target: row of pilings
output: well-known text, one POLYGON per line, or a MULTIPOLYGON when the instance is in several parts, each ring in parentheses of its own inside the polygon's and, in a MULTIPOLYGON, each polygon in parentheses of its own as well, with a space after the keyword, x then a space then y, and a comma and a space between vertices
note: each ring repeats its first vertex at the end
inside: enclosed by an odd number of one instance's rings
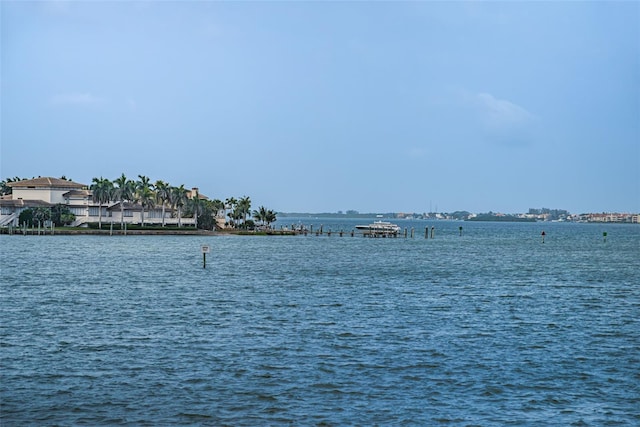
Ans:
MULTIPOLYGON (((292 230, 297 234, 306 236, 309 235, 321 236, 325 235, 327 236, 338 235, 339 237, 348 236, 352 237, 359 236, 373 238, 395 238, 399 237, 410 238, 414 238, 416 234, 414 226, 411 229, 405 228, 401 231, 381 230, 373 230, 357 231, 353 229, 350 231, 346 232, 342 229, 338 231, 328 230, 324 230, 322 224, 315 232, 312 224, 309 228, 292 226, 292 230)), ((435 226, 430 227, 425 227, 424 236, 426 239, 435 237, 435 226)))

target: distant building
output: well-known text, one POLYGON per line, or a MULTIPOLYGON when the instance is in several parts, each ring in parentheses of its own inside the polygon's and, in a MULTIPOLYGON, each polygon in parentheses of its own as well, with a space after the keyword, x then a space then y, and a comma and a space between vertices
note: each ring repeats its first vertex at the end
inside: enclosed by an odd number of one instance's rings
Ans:
POLYGON ((208 200, 208 197, 203 195, 199 193, 199 189, 198 187, 194 187, 190 190, 186 190, 186 195, 187 199, 191 199, 196 196, 200 199, 203 200, 208 200))
MULTIPOLYGON (((25 209, 42 207, 51 208, 59 203, 68 207, 71 213, 75 215, 76 219, 72 225, 80 226, 99 221, 100 212, 102 208, 102 223, 118 223, 123 222, 131 224, 141 223, 144 214, 144 224, 159 224, 163 222, 161 205, 143 210, 141 204, 125 202, 121 210, 120 202, 112 201, 101 206, 92 200, 92 192, 87 185, 63 179, 48 177, 41 177, 33 179, 13 182, 8 184, 12 189, 12 194, 0 198, 0 226, 18 226, 20 213, 25 209)), ((168 225, 174 225, 178 223, 178 218, 173 217, 174 211, 169 207, 165 207, 164 223, 168 225)), ((192 218, 181 218, 180 222, 184 225, 193 225, 196 221, 192 218)), ((196 187, 187 193, 190 198, 196 194, 202 199, 206 199, 206 196, 200 195, 196 187)))
POLYGON ((619 213, 592 213, 588 214, 581 215, 580 220, 587 222, 610 223, 638 223, 639 214, 619 213))

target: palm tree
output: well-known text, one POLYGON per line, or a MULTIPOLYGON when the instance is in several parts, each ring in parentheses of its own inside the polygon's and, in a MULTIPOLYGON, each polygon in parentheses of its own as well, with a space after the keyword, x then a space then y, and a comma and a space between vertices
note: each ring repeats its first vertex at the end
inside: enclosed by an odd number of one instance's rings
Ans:
POLYGON ((210 206, 212 210, 212 214, 214 218, 214 222, 217 227, 217 222, 218 214, 220 210, 225 210, 225 203, 218 199, 215 199, 210 202, 210 206))
POLYGON ((271 227, 269 225, 277 220, 277 215, 275 211, 271 210, 267 210, 265 217, 265 221, 267 222, 267 226, 271 227))
POLYGON ((253 216, 257 221, 261 221, 263 225, 271 226, 269 225, 276 220, 276 214, 274 211, 266 209, 263 205, 257 210, 253 210, 253 216))
POLYGON ((144 216, 145 208, 152 208, 154 205, 154 194, 152 190, 148 187, 143 187, 138 190, 136 198, 141 203, 142 207, 142 212, 141 219, 142 225, 144 228, 144 216))
POLYGON ((178 211, 178 227, 181 227, 182 208, 187 200, 187 192, 183 184, 179 187, 171 187, 171 200, 172 206, 176 207, 178 211))
POLYGON ((152 186, 152 184, 150 184, 150 180, 149 177, 142 175, 138 175, 138 176, 140 180, 136 183, 138 187, 139 188, 146 187, 151 188, 152 186))
POLYGON ((126 178, 123 172, 121 176, 113 181, 116 186, 114 189, 113 197, 120 202, 121 212, 121 229, 124 229, 124 201, 129 201, 133 200, 134 196, 134 192, 135 186, 133 181, 126 178))
POLYGON ((143 175, 137 175, 141 179, 135 183, 136 189, 136 199, 140 202, 142 206, 141 220, 141 224, 144 228, 144 216, 145 208, 153 207, 154 203, 154 195, 152 190, 152 186, 148 177, 143 175))
POLYGON ((162 207, 162 226, 165 227, 165 209, 166 203, 170 200, 171 196, 170 186, 166 183, 161 180, 159 180, 154 184, 155 188, 156 202, 161 203, 162 207))
POLYGON ((0 184, 0 196, 13 194, 12 193, 12 188, 8 185, 11 181, 10 177, 9 179, 1 181, 0 184))
POLYGON ((97 178, 93 177, 93 182, 90 187, 90 190, 92 190, 92 196, 93 202, 97 202, 99 206, 99 229, 101 229, 102 209, 103 203, 108 203, 111 199, 114 188, 112 182, 108 179, 100 177, 101 178, 97 178))
POLYGON ((232 211, 228 214, 230 219, 233 224, 233 226, 235 229, 238 225, 243 216, 242 212, 238 206, 236 206, 233 211, 232 211))
POLYGON ((243 224, 246 223, 246 217, 249 212, 250 212, 251 202, 250 198, 247 196, 243 196, 245 197, 240 198, 238 202, 238 207, 242 216, 243 220, 243 224))
MULTIPOLYGON (((235 206, 237 202, 237 201, 234 197, 230 197, 225 200, 224 211, 224 216, 226 219, 227 215, 227 209, 229 209, 233 212, 235 206)), ((229 215, 230 219, 232 217, 232 213, 230 213, 229 215)))
POLYGON ((13 178, 8 178, 0 183, 0 195, 7 195, 12 194, 12 189, 13 188, 8 185, 9 184, 13 182, 18 182, 26 179, 28 178, 21 178, 17 176, 13 178))
POLYGON ((198 228, 198 215, 204 211, 204 204, 202 200, 199 196, 197 192, 192 198, 187 201, 188 207, 193 211, 195 226, 195 228, 198 228))
POLYGON ((253 217, 256 221, 260 221, 263 226, 266 221, 266 216, 267 210, 264 206, 260 206, 258 210, 254 210, 253 213, 253 217))

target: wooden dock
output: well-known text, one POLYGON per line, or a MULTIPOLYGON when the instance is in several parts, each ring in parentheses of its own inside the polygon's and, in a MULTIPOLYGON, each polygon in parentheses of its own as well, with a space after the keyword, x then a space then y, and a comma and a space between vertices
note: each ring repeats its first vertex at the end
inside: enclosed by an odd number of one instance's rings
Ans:
MULTIPOLYGON (((342 229, 338 231, 335 231, 331 229, 325 230, 322 224, 319 228, 314 230, 313 226, 308 227, 302 226, 293 226, 290 228, 283 229, 298 235, 325 236, 329 237, 333 235, 336 235, 340 237, 356 237, 379 238, 399 238, 397 237, 411 238, 415 238, 415 230, 413 227, 410 229, 404 228, 404 230, 397 231, 383 230, 361 230, 353 229, 349 231, 345 231, 342 229)), ((425 231, 425 237, 428 238, 429 233, 428 231, 429 227, 427 227, 425 231)))

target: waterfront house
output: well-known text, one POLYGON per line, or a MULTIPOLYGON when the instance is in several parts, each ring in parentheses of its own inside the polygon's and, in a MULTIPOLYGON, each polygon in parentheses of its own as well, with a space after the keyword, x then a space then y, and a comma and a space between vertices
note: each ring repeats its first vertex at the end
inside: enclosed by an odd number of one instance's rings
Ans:
POLYGON ((12 188, 12 195, 3 196, 0 200, 0 226, 11 225, 17 226, 20 213, 25 209, 42 207, 49 208, 59 203, 66 204, 64 194, 76 190, 86 189, 86 185, 63 179, 47 177, 34 178, 34 179, 18 181, 9 183, 8 186, 12 188))
MULTIPOLYGON (((12 182, 8 184, 12 189, 12 194, 0 198, 0 226, 18 226, 20 213, 25 209, 42 207, 51 208, 57 204, 62 204, 68 207, 71 213, 75 215, 74 226, 85 226, 89 223, 98 222, 101 208, 102 223, 120 223, 123 217, 127 224, 137 224, 142 222, 143 211, 141 204, 125 202, 121 210, 119 201, 112 201, 101 206, 92 200, 92 192, 87 185, 63 179, 48 177, 39 177, 34 179, 12 182)), ((159 224, 163 222, 161 205, 144 210, 144 224, 159 224)), ((174 214, 174 210, 165 206, 165 214, 164 223, 168 225, 176 225, 178 221, 174 214)), ((180 222, 184 225, 194 225, 194 218, 182 218, 180 222)))

